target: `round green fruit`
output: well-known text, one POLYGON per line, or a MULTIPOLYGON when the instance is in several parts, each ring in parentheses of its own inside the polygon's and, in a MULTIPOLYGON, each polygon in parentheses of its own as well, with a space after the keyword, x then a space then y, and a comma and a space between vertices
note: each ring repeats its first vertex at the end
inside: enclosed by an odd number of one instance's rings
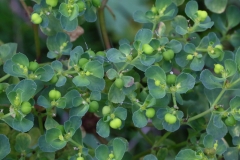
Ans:
POLYGON ((55 84, 58 80, 57 74, 56 76, 55 74, 49 82, 53 84, 55 84))
POLYGON ((106 53, 103 51, 98 51, 96 54, 96 55, 104 57, 106 57, 106 53))
POLYGON ((164 52, 163 53, 163 58, 167 61, 169 61, 173 59, 174 57, 174 51, 171 49, 168 50, 164 52))
POLYGON ((158 12, 157 8, 154 6, 151 8, 151 11, 155 14, 159 13, 158 12))
POLYGON ((173 124, 176 123, 177 119, 177 117, 175 115, 168 113, 164 116, 165 121, 169 124, 173 124))
POLYGON ((190 54, 186 56, 188 57, 185 59, 189 60, 192 60, 194 56, 190 54))
POLYGON ((49 96, 50 100, 56 100, 60 98, 61 97, 61 93, 57 90, 54 89, 49 92, 49 96))
POLYGON ((236 121, 233 115, 228 116, 225 120, 226 121, 224 121, 227 126, 234 126, 236 123, 236 121))
POLYGON ((114 119, 110 121, 110 127, 114 129, 119 129, 121 127, 122 123, 122 121, 118 118, 114 118, 114 119))
POLYGON ((150 108, 146 109, 146 116, 149 118, 153 118, 155 115, 155 109, 153 108, 150 108))
POLYGON ((174 85, 176 81, 177 76, 174 74, 170 74, 168 75, 167 75, 166 79, 166 83, 169 85, 174 85))
POLYGON ((78 157, 77 160, 84 160, 84 158, 82 157, 78 157))
POLYGON ((78 62, 78 65, 83 68, 84 68, 87 63, 89 60, 85 58, 80 58, 78 62))
POLYGON ((124 84, 123 80, 121 78, 117 78, 114 83, 116 86, 116 87, 121 89, 122 87, 123 89, 124 84))
POLYGON ((145 52, 147 54, 153 54, 151 53, 155 50, 148 44, 143 44, 142 48, 143 52, 145 52))
POLYGON ((156 86, 160 86, 161 82, 159 80, 155 80, 155 82, 154 82, 156 86))
POLYGON ((85 2, 84 2, 81 0, 78 2, 77 3, 78 7, 79 5, 79 12, 81 12, 85 10, 86 10, 85 2))
POLYGON ((198 10, 197 13, 198 18, 200 22, 205 21, 208 15, 208 13, 206 11, 198 10))
POLYGON ((111 111, 111 107, 109 106, 104 106, 102 109, 102 113, 104 116, 108 115, 111 111))
POLYGON ((32 106, 29 102, 25 101, 26 102, 22 102, 21 107, 21 112, 26 115, 30 113, 32 109, 32 106))
POLYGON ((94 7, 99 8, 100 8, 101 4, 101 1, 99 0, 92 0, 92 3, 94 7))
POLYGON ((53 7, 57 6, 58 2, 58 0, 46 0, 46 4, 52 7, 53 7))
POLYGON ((31 21, 35 24, 39 24, 43 21, 42 20, 41 16, 37 13, 33 13, 31 16, 31 21))
POLYGON ((217 74, 221 73, 223 71, 224 67, 220 64, 215 64, 214 67, 214 72, 217 74))
POLYGON ((114 154, 112 152, 110 155, 109 153, 109 158, 112 159, 114 158, 114 154))
POLYGON ((89 112, 95 113, 95 111, 96 113, 99 107, 99 105, 97 101, 91 101, 89 104, 89 112))
POLYGON ((29 63, 29 65, 28 69, 32 71, 35 71, 39 66, 39 64, 35 61, 33 61, 29 63))

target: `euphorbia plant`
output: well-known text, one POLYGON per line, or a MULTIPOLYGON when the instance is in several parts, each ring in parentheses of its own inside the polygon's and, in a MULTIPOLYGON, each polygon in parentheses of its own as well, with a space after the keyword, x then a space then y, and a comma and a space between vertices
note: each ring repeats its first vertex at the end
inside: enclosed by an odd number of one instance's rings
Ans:
MULTIPOLYGON (((171 159, 182 160, 193 159, 197 160, 218 159, 235 160, 239 159, 240 143, 240 99, 239 95, 240 83, 240 52, 238 38, 240 33, 234 31, 239 25, 239 20, 240 9, 236 6, 228 4, 227 0, 223 2, 204 0, 207 9, 202 10, 196 1, 156 0, 153 6, 146 12, 136 11, 133 16, 134 21, 145 24, 136 34, 132 43, 125 39, 119 41, 119 46, 111 47, 106 30, 104 15, 105 7, 113 14, 106 0, 33 0, 36 2, 29 17, 32 23, 38 24, 42 32, 47 36, 48 62, 32 61, 23 53, 16 53, 17 47, 16 43, 5 43, 0 46, 0 61, 1 69, 5 74, 0 79, 0 159, 53 159, 88 160, 92 159, 105 160, 128 160, 132 159, 157 160, 171 159), (79 20, 83 18, 88 22, 94 22, 98 19, 100 27, 101 35, 106 49, 102 51, 84 50, 82 46, 73 45, 69 32, 73 32, 78 26, 79 20)), ((23 6, 27 5, 22 0, 23 6)))

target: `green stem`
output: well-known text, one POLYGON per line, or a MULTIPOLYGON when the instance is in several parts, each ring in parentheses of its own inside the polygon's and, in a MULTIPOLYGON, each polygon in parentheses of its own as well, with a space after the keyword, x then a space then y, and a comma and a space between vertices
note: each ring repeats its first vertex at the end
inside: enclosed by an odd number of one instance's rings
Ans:
POLYGON ((174 108, 178 109, 177 103, 176 100, 175 92, 172 92, 172 98, 173 100, 174 108))
POLYGON ((8 113, 6 114, 1 117, 0 118, 1 119, 7 118, 7 117, 11 116, 11 113, 8 113))
POLYGON ((209 109, 199 114, 188 119, 187 123, 188 123, 199 118, 204 116, 209 113, 214 109, 214 107, 218 102, 221 98, 224 93, 225 93, 226 89, 222 89, 218 96, 213 103, 209 109))
POLYGON ((152 33, 153 32, 154 33, 156 27, 156 23, 153 23, 152 33))
POLYGON ((82 145, 78 144, 78 143, 71 139, 69 139, 69 143, 70 141, 71 143, 79 148, 82 148, 82 145))
POLYGON ((36 59, 39 63, 40 60, 41 54, 40 44, 38 30, 38 25, 33 25, 34 37, 35 44, 36 50, 36 59))
POLYGON ((38 121, 39 127, 41 134, 44 134, 43 122, 42 121, 42 116, 38 115, 37 118, 38 116, 38 121))
POLYGON ((173 132, 166 132, 161 138, 156 141, 153 147, 158 147, 169 135, 173 132))
POLYGON ((101 32, 102 36, 105 46, 106 49, 112 48, 111 47, 109 39, 107 32, 105 21, 104 11, 106 4, 108 1, 109 0, 103 0, 102 3, 101 7, 98 9, 98 16, 101 32))
POLYGON ((182 147, 182 146, 186 146, 188 142, 187 141, 183 141, 183 142, 177 144, 169 147, 168 149, 171 150, 175 148, 182 147))
POLYGON ((138 129, 139 132, 144 139, 151 145, 153 145, 153 143, 148 136, 143 133, 141 129, 138 129))
POLYGON ((136 155, 131 159, 133 160, 138 160, 142 157, 150 153, 151 153, 151 149, 147 149, 149 150, 146 150, 136 155))
POLYGON ((11 76, 12 75, 7 74, 5 75, 4 76, 0 78, 0 82, 4 81, 5 80, 11 76))

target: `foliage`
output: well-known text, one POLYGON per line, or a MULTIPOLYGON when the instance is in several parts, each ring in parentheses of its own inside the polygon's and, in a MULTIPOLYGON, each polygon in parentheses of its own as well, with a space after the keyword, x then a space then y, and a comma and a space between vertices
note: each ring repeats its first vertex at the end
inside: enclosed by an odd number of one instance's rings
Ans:
POLYGON ((234 31, 239 25, 240 21, 238 17, 240 9, 226 0, 204 0, 207 9, 202 11, 199 1, 169 0, 156 0, 153 6, 146 12, 136 11, 133 15, 133 21, 145 24, 136 34, 133 42, 123 39, 119 41, 119 45, 115 48, 111 47, 105 26, 104 17, 104 9, 108 8, 112 12, 107 5, 107 0, 60 0, 34 0, 33 12, 29 16, 31 20, 47 37, 46 43, 48 50, 47 57, 51 60, 43 63, 29 60, 29 57, 22 53, 17 53, 17 43, 7 43, 0 45, 0 63, 1 69, 5 74, 0 79, 0 159, 53 159, 88 160, 92 159, 105 160, 137 159, 150 160, 159 159, 192 160, 239 159, 240 143, 240 57, 239 30, 234 31), (98 19, 103 40, 107 50, 95 52, 90 49, 84 50, 82 46, 73 45, 69 32, 73 32, 78 26, 81 18, 88 22, 94 22, 98 19), (184 136, 181 141, 173 136, 180 133, 184 136), (92 143, 92 135, 99 144, 92 143), (133 146, 137 139, 139 146, 133 146), (150 126, 150 131, 145 133, 150 126))

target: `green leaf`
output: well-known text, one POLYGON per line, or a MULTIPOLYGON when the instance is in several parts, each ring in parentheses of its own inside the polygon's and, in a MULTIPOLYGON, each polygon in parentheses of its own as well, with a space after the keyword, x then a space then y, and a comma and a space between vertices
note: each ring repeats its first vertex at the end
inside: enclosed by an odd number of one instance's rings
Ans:
POLYGON ((237 159, 235 160, 239 159, 239 149, 236 147, 228 147, 226 152, 224 152, 223 156, 225 160, 232 160, 237 159))
POLYGON ((235 125, 232 127, 230 127, 228 128, 229 132, 232 137, 239 136, 240 130, 240 121, 237 121, 236 125, 235 125))
POLYGON ((200 80, 206 88, 211 90, 212 89, 218 88, 222 88, 222 86, 220 82, 222 82, 226 79, 216 77, 208 70, 206 69, 202 71, 200 75, 200 80))
POLYGON ((39 128, 35 127, 34 127, 27 133, 30 135, 31 139, 30 148, 34 147, 34 146, 38 145, 38 139, 40 138, 41 134, 41 132, 39 128))
POLYGON ((106 72, 106 76, 111 80, 112 80, 118 76, 118 74, 116 70, 112 68, 111 68, 106 72))
POLYGON ((79 75, 74 77, 72 81, 76 86, 80 87, 84 87, 89 85, 90 83, 90 82, 87 77, 88 76, 82 75, 81 74, 79 75))
POLYGON ((87 104, 83 105, 79 105, 81 106, 71 108, 69 115, 70 116, 75 116, 82 117, 86 114, 89 109, 89 105, 87 104))
POLYGON ((164 13, 160 14, 160 16, 158 20, 159 21, 165 21, 173 19, 176 15, 178 11, 178 9, 176 5, 176 4, 171 1, 165 0, 156 0, 155 5, 157 9, 163 12, 164 13))
POLYGON ((134 125, 135 126, 139 128, 145 127, 147 125, 148 121, 146 116, 144 112, 139 109, 140 110, 135 111, 133 114, 132 118, 134 125))
POLYGON ((114 48, 109 49, 106 53, 106 57, 107 55, 108 60, 114 63, 126 62, 124 61, 126 61, 126 57, 125 54, 124 54, 118 50, 114 48))
MULTIPOLYGON (((32 120, 26 119, 29 117, 24 117, 26 118, 18 119, 17 118, 13 119, 13 121, 11 127, 12 127, 16 130, 18 131, 25 132, 29 131, 33 126, 33 120, 32 120)), ((31 114, 27 115, 30 116, 30 115, 31 114)), ((32 118, 33 119, 33 115, 32 118)))
POLYGON ((44 96, 41 95, 38 97, 37 104, 45 108, 50 108, 51 106, 51 104, 49 100, 44 97, 44 96))
POLYGON ((196 14, 198 10, 198 3, 195 1, 190 1, 186 4, 185 11, 186 15, 194 21, 197 17, 197 14, 196 14))
POLYGON ((85 9, 84 17, 87 22, 95 22, 97 20, 97 16, 94 10, 96 9, 92 6, 92 7, 87 6, 86 11, 85 9))
POLYGON ((82 137, 82 133, 81 128, 78 128, 75 133, 72 137, 72 141, 73 140, 78 143, 78 144, 83 145, 83 141, 82 143, 83 140, 82 137))
POLYGON ((163 83, 165 84, 166 82, 165 83, 166 79, 166 75, 163 69, 158 66, 150 66, 147 70, 146 69, 145 76, 150 79, 154 79, 158 80, 163 83))
POLYGON ((117 160, 121 160, 124 155, 125 151, 126 151, 126 147, 124 142, 119 138, 115 138, 113 141, 113 148, 114 158, 117 160))
POLYGON ((72 19, 74 20, 68 20, 70 19, 63 16, 61 16, 60 20, 62 28, 67 31, 70 32, 74 31, 77 27, 78 25, 78 18, 72 19))
POLYGON ((174 52, 175 53, 179 53, 182 49, 182 45, 179 41, 172 39, 174 40, 172 40, 165 46, 171 48, 174 52))
POLYGON ((46 65, 44 66, 39 68, 34 72, 35 76, 36 74, 40 80, 46 82, 51 80, 54 75, 54 71, 52 67, 50 65, 46 65))
POLYGON ((234 97, 233 99, 231 99, 230 103, 230 107, 232 111, 235 110, 235 112, 232 112, 234 117, 237 121, 240 121, 240 114, 239 109, 240 111, 240 104, 239 106, 240 102, 240 97, 238 96, 234 97))
POLYGON ((144 156, 143 160, 159 160, 155 157, 157 156, 152 155, 154 154, 151 154, 144 156))
POLYGON ((60 87, 64 85, 65 85, 65 84, 67 80, 68 79, 64 76, 60 75, 56 84, 56 87, 60 87))
POLYGON ((226 11, 226 15, 228 23, 228 30, 229 30, 234 27, 238 25, 240 22, 240 18, 239 20, 238 16, 240 13, 240 11, 238 7, 234 5, 231 5, 227 7, 226 11))
POLYGON ((0 159, 2 159, 6 157, 10 152, 11 150, 9 140, 5 135, 0 134, 0 145, 1 143, 0 148, 0 159))
POLYGON ((53 69, 57 72, 61 72, 63 69, 63 65, 60 61, 56 60, 52 62, 51 65, 53 69))
POLYGON ((45 138, 47 143, 48 143, 54 148, 58 150, 59 150, 66 146, 67 142, 65 141, 61 141, 59 138, 60 135, 62 135, 61 131, 59 129, 53 128, 51 129, 50 129, 46 131, 46 135, 45 138))
POLYGON ((59 108, 64 109, 66 106, 66 98, 62 97, 60 98, 55 102, 57 103, 56 107, 59 108))
POLYGON ((208 134, 212 135, 215 139, 219 139, 225 136, 226 135, 228 130, 225 124, 220 127, 221 126, 216 127, 218 126, 214 125, 214 120, 213 122, 214 117, 214 113, 213 115, 212 113, 211 118, 207 126, 207 129, 206 130, 208 134))
POLYGON ((207 56, 204 56, 200 58, 196 57, 195 56, 191 63, 190 66, 190 68, 194 71, 201 71, 203 68, 205 64, 205 57, 207 56))
POLYGON ((57 149, 53 147, 48 143, 47 143, 46 139, 46 135, 42 135, 39 139, 38 141, 38 145, 41 151, 42 150, 44 152, 54 152, 58 150, 59 149, 57 149))
POLYGON ((69 17, 68 8, 68 4, 66 3, 61 3, 59 7, 59 11, 63 16, 68 17, 69 17))
POLYGON ((71 21, 78 17, 79 11, 79 6, 76 4, 74 4, 72 10, 71 16, 69 18, 70 22, 71 21))
POLYGON ((158 160, 165 160, 168 155, 168 149, 163 147, 162 148, 161 147, 157 153, 157 156, 158 160))
POLYGON ((214 146, 215 141, 212 135, 206 135, 203 140, 203 145, 204 143, 205 148, 213 148, 214 146))
POLYGON ((15 147, 16 151, 21 153, 26 151, 28 150, 31 143, 31 138, 29 134, 25 133, 20 133, 16 136, 16 140, 15 147))
POLYGON ((149 23, 150 21, 145 15, 145 13, 141 11, 137 11, 133 13, 133 18, 135 22, 144 23, 149 23))
POLYGON ((70 119, 64 123, 64 128, 66 132, 67 133, 71 133, 71 135, 75 135, 74 134, 79 127, 80 129, 81 123, 82 125, 81 117, 76 116, 72 116, 71 118, 70 116, 70 119))
POLYGON ((121 107, 117 107, 114 111, 114 113, 113 111, 114 115, 122 120, 126 120, 127 116, 127 110, 125 108, 121 107))
POLYGON ((70 108, 78 106, 81 104, 83 99, 80 97, 80 93, 76 90, 75 89, 71 90, 64 95, 65 96, 62 96, 66 98, 66 108, 70 108), (74 101, 75 98, 81 100, 79 102, 81 103, 76 105, 75 106, 74 101))
POLYGON ((240 71, 240 48, 238 48, 235 54, 235 60, 237 67, 239 73, 240 71))
POLYGON ((96 129, 98 134, 102 137, 105 138, 109 136, 110 132, 110 128, 108 123, 104 122, 102 118, 97 122, 97 124, 96 129))
POLYGON ((191 75, 187 73, 182 73, 176 78, 176 82, 175 83, 177 88, 176 92, 179 93, 185 93, 189 90, 193 88, 195 84, 195 78, 191 75))
POLYGON ((106 145, 102 144, 101 144, 96 148, 95 153, 95 155, 98 160, 105 160, 109 158, 109 149, 106 145))
POLYGON ((182 150, 176 155, 175 160, 200 160, 203 158, 199 155, 196 155, 198 154, 194 151, 190 149, 184 149, 182 150))
POLYGON ((215 13, 219 13, 217 14, 224 12, 227 4, 228 0, 204 0, 205 6, 211 11, 215 13))
POLYGON ((184 35, 188 33, 188 23, 187 19, 183 16, 179 15, 177 15, 172 22, 172 26, 174 27, 176 32, 181 35, 184 35))
POLYGON ((140 29, 137 33, 135 37, 134 41, 139 41, 143 44, 146 44, 150 42, 152 38, 153 34, 151 30, 147 29, 140 29))
POLYGON ((15 43, 5 43, 7 44, 2 44, 0 47, 0 66, 9 59, 15 54, 16 54, 17 46, 17 44, 15 43))
POLYGON ((120 89, 113 83, 110 88, 109 90, 108 97, 109 100, 114 103, 122 103, 124 101, 125 97, 125 95, 122 89, 120 89))
POLYGON ((105 80, 102 78, 100 78, 90 75, 91 76, 87 76, 87 78, 90 82, 89 86, 88 84, 87 87, 88 89, 92 91, 102 91, 104 89, 105 85, 105 80))
POLYGON ((206 88, 204 88, 204 94, 205 94, 208 101, 209 101, 210 105, 212 105, 221 91, 221 89, 217 88, 219 89, 212 89, 210 90, 206 88))
POLYGON ((60 124, 50 116, 47 116, 44 126, 46 130, 53 129, 51 128, 55 128, 60 124))
POLYGON ((104 74, 103 64, 98 61, 92 61, 88 62, 84 68, 85 71, 88 71, 93 74, 93 76, 100 78, 103 78, 104 74))
POLYGON ((26 55, 25 55, 21 53, 17 53, 19 54, 15 54, 12 58, 12 61, 16 64, 21 64, 19 65, 27 66, 28 68, 29 64, 29 61, 26 55))
POLYGON ((232 76, 236 73, 237 69, 237 65, 236 64, 233 60, 229 59, 228 59, 224 61, 225 70, 227 73, 227 77, 231 77, 232 76))

